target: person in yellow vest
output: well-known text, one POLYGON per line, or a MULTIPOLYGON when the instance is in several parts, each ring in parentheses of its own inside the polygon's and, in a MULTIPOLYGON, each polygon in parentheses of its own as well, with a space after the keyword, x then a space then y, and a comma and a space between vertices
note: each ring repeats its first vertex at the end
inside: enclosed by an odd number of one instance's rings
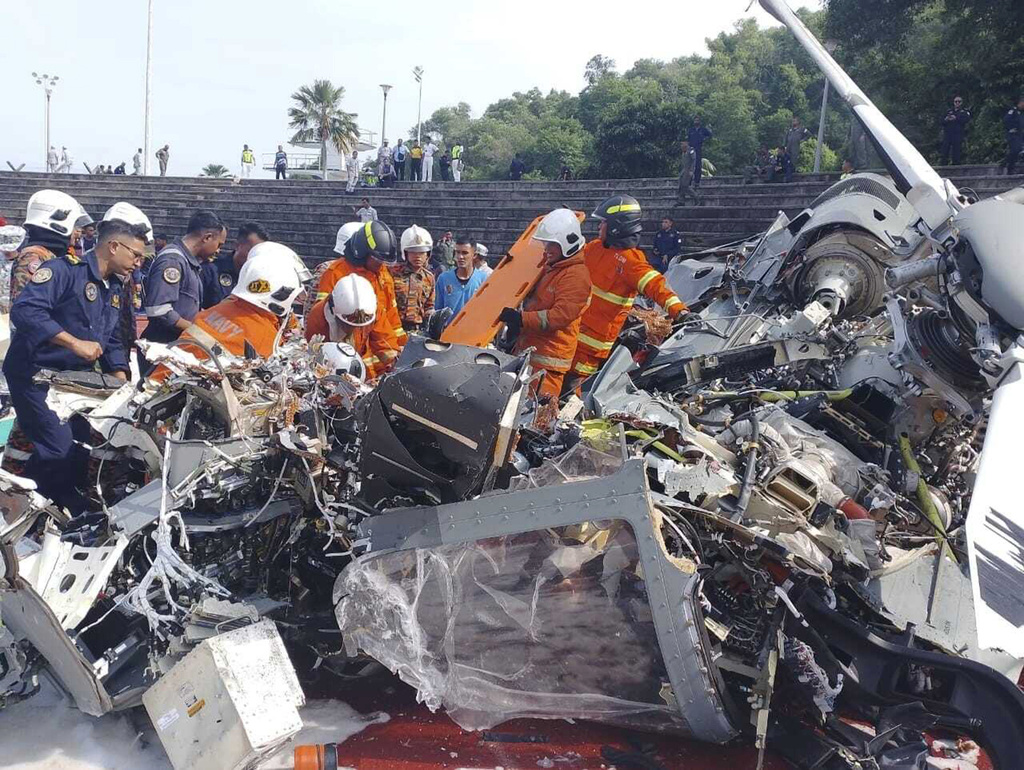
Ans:
POLYGON ((451 148, 450 154, 451 156, 451 168, 454 182, 460 182, 463 165, 462 157, 464 149, 460 142, 455 142, 451 148))
POLYGON ((251 177, 252 172, 255 167, 255 158, 254 154, 247 144, 243 145, 243 150, 241 158, 242 164, 242 177, 247 178, 251 177))

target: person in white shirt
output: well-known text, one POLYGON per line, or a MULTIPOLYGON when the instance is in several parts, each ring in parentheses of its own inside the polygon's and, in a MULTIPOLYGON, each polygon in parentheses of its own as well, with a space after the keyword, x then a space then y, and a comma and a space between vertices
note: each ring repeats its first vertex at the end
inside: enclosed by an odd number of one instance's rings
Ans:
POLYGON ((57 152, 53 146, 51 145, 47 153, 47 172, 53 173, 58 169, 59 159, 57 152))
POLYGON ((483 273, 485 277, 490 275, 493 271, 488 262, 489 251, 485 245, 481 243, 475 243, 474 270, 483 273))
POLYGON ((438 147, 434 144, 432 140, 428 138, 427 144, 423 147, 423 181, 428 182, 432 182, 433 172, 433 155, 438 151, 438 147))
POLYGON ((57 170, 61 173, 70 173, 73 161, 72 156, 67 149, 65 145, 62 148, 61 160, 60 165, 57 170))
POLYGON ((141 175, 142 167, 142 148, 138 148, 137 152, 135 154, 132 159, 134 171, 133 170, 133 175, 141 175))
POLYGON ((346 169, 348 182, 347 185, 347 192, 354 192, 359 179, 360 165, 357 151, 353 151, 350 157, 346 159, 346 169))
POLYGON ((376 209, 371 206, 368 198, 364 198, 361 200, 362 206, 355 210, 356 215, 360 222, 363 223, 377 220, 378 218, 376 209))

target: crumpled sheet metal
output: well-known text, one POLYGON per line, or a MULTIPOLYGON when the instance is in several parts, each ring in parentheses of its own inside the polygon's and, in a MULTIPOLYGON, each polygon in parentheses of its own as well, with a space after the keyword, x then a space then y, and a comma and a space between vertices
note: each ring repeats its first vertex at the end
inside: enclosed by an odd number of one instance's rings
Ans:
POLYGON ((445 506, 404 509, 383 514, 360 526, 372 552, 351 563, 335 584, 336 615, 350 651, 365 650, 418 689, 420 699, 433 709, 443 705, 464 728, 482 729, 516 717, 584 718, 699 736, 703 739, 723 743, 737 736, 719 695, 717 673, 706 657, 706 637, 694 598, 698 576, 678 568, 666 554, 648 494, 643 461, 633 460, 609 477, 481 498, 445 506))
POLYGON ((585 398, 586 409, 591 416, 600 417, 615 415, 626 415, 651 423, 682 430, 690 425, 684 412, 667 400, 654 397, 634 385, 628 374, 637 367, 627 348, 619 346, 615 349, 594 381, 585 398))

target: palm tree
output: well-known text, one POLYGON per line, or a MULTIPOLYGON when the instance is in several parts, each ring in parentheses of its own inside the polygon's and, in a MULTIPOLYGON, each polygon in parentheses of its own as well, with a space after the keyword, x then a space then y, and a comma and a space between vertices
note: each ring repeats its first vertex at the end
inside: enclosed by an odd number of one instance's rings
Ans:
POLYGON ((225 178, 230 176, 230 172, 228 168, 219 164, 209 164, 203 168, 200 176, 203 176, 213 178, 225 178))
POLYGON ((312 86, 304 86, 290 96, 297 104, 289 108, 290 127, 297 130, 292 139, 292 143, 320 142, 321 148, 320 169, 326 176, 327 142, 331 142, 342 155, 349 154, 360 136, 356 122, 357 114, 346 112, 340 108, 345 92, 344 86, 335 86, 328 80, 315 80, 312 86))

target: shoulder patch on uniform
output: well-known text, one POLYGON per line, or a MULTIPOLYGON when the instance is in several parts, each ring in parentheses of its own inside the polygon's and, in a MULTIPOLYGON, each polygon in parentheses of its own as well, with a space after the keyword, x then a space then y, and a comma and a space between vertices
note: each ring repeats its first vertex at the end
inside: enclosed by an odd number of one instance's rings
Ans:
POLYGON ((120 295, 116 293, 111 296, 111 306, 117 309, 121 308, 120 307, 120 295))
POLYGON ((221 286, 226 287, 230 287, 233 282, 233 278, 230 274, 224 273, 219 274, 219 282, 221 286))
POLYGON ((68 262, 72 265, 77 265, 81 263, 81 258, 76 254, 70 252, 65 255, 68 262))
POLYGON ((32 283, 41 284, 48 282, 53 276, 53 272, 51 268, 45 267, 41 267, 32 275, 32 283))
POLYGON ((258 294, 269 293, 271 289, 269 282, 264 279, 257 279, 249 282, 247 289, 249 293, 258 294))
POLYGON ((164 281, 170 284, 177 284, 181 279, 182 275, 180 269, 172 266, 164 269, 162 274, 164 281))
POLYGON ((88 301, 92 302, 96 300, 98 296, 98 289, 95 283, 87 282, 84 288, 84 292, 85 296, 88 301))

